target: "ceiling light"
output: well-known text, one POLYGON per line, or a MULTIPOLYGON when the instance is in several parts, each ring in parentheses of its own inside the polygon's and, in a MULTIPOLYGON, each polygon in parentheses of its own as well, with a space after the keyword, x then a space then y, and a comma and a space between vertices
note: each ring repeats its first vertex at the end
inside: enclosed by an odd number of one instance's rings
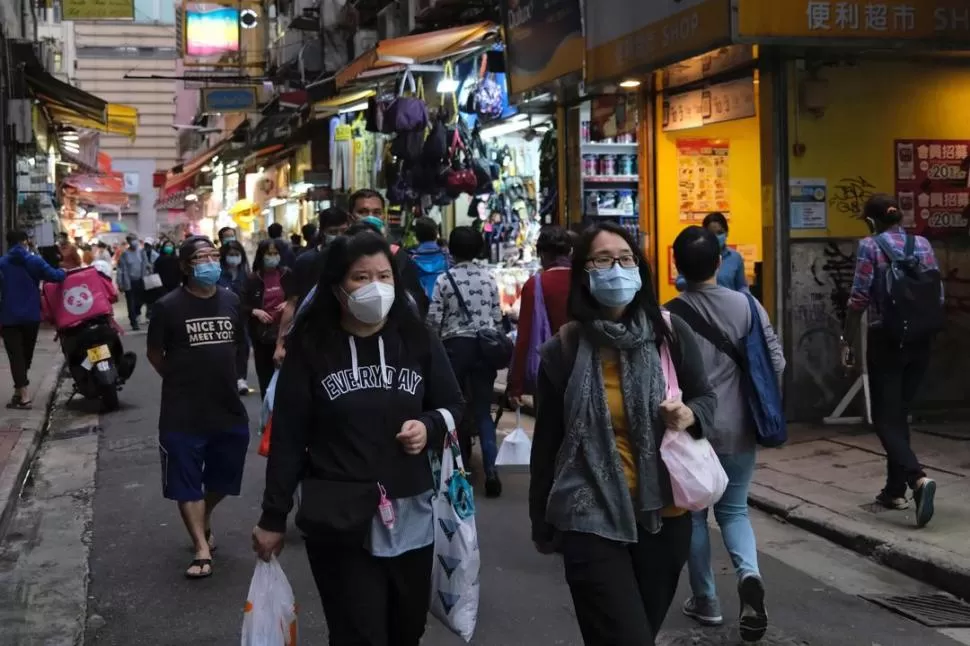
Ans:
POLYGON ((61 134, 61 141, 78 141, 79 138, 77 133, 69 132, 61 134))
POLYGON ((184 200, 192 202, 192 201, 196 201, 198 200, 198 196, 194 194, 189 194, 185 196, 184 200))
POLYGON ((206 173, 211 172, 212 168, 208 165, 205 165, 201 167, 200 172, 206 173))
POLYGON ((368 102, 364 101, 359 103, 353 104, 349 106, 339 109, 338 114, 344 114, 358 112, 368 109, 368 102))
POLYGON ((633 79, 629 79, 619 83, 620 88, 629 89, 637 88, 641 86, 641 81, 633 79))
POLYGON ((543 124, 548 123, 550 117, 537 117, 533 122, 518 120, 520 121, 512 121, 485 128, 480 133, 482 139, 491 139, 510 134, 531 128, 536 128, 543 124))
POLYGON ((444 77, 440 80, 437 86, 437 92, 440 94, 456 93, 459 87, 459 83, 457 79, 444 77))
POLYGON ((93 192, 93 189, 89 187, 88 187, 84 189, 86 193, 87 192, 93 192))

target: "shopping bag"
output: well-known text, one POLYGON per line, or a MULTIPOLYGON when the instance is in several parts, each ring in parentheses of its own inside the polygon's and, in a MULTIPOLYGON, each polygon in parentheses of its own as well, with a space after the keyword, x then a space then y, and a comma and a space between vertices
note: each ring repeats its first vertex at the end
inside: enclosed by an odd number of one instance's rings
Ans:
POLYGON ((272 413, 276 387, 279 371, 277 370, 274 374, 267 389, 267 393, 263 401, 261 413, 261 439, 258 451, 259 455, 267 458, 269 454, 272 424, 272 413))
POLYGON ((151 273, 147 275, 143 278, 144 286, 144 290, 149 291, 161 288, 163 285, 160 275, 156 273, 151 273))
POLYGON ((528 435, 521 425, 521 411, 516 410, 516 427, 513 432, 506 436, 499 448, 495 462, 496 466, 530 466, 532 443, 528 435))
POLYGON ((466 642, 470 642, 476 627, 479 602, 479 576, 481 559, 478 543, 473 492, 465 473, 458 440, 452 424, 445 441, 438 482, 433 501, 435 539, 432 584, 431 613, 466 642))
MULTIPOLYGON (((688 432, 668 429, 664 434, 659 453, 669 473, 675 506, 689 511, 699 511, 709 508, 719 501, 728 484, 728 478, 711 444, 705 439, 695 439, 688 432)), ((682 393, 668 346, 665 342, 660 349, 662 371, 666 384, 666 395, 668 399, 680 399, 682 393)), ((664 317, 669 325, 669 313, 663 312, 664 317)))
POLYGON ((292 589, 275 555, 269 562, 258 560, 251 582, 245 607, 241 638, 241 646, 297 646, 298 640, 297 607, 292 589))

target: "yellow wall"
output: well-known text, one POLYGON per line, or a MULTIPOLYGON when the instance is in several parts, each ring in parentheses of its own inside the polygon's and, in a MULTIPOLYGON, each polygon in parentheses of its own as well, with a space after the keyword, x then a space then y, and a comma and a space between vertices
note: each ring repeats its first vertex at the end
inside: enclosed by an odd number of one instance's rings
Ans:
MULTIPOLYGON (((755 245, 757 250, 756 261, 761 259, 763 231, 762 218, 761 155, 759 118, 751 118, 706 126, 701 128, 664 133, 658 119, 656 126, 656 187, 655 192, 657 203, 657 267, 660 303, 666 302, 678 295, 675 287, 670 283, 669 248, 678 234, 689 224, 679 220, 678 161, 677 139, 727 139, 730 143, 729 165, 731 186, 730 200, 731 204, 729 245, 755 245)), ((658 96, 656 114, 663 115, 662 97, 658 96)))
POLYGON ((862 237, 869 232, 864 224, 847 213, 841 213, 830 200, 840 194, 839 185, 854 191, 858 184, 844 181, 861 177, 874 187, 869 192, 894 193, 894 140, 898 138, 970 139, 970 67, 967 63, 938 61, 918 63, 864 61, 854 66, 824 67, 818 77, 827 81, 828 106, 820 117, 801 111, 796 118, 798 80, 804 77, 805 72, 793 72, 794 79, 789 88, 789 137, 790 177, 827 178, 830 202, 827 230, 792 231, 792 237, 862 237), (804 155, 796 158, 792 147, 799 142, 806 146, 804 155))

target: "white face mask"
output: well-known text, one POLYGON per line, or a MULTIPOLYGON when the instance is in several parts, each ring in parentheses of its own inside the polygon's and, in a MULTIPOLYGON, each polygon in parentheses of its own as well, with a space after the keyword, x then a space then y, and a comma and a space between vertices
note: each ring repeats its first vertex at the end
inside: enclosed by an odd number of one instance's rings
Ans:
POLYGON ((347 306, 350 313, 361 322, 370 325, 376 325, 386 318, 395 300, 395 291, 393 285, 381 282, 375 281, 357 289, 351 294, 347 294, 347 306))

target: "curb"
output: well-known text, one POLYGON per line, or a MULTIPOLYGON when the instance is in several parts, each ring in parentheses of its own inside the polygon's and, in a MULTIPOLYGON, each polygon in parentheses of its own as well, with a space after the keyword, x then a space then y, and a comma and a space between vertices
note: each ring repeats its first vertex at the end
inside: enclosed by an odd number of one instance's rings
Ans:
POLYGON ((790 524, 813 533, 834 543, 868 557, 885 566, 965 600, 970 599, 970 564, 962 562, 951 553, 926 544, 888 540, 873 526, 852 519, 822 507, 753 483, 748 497, 750 506, 775 516, 790 524))
POLYGON ((26 420, 21 429, 21 434, 9 457, 7 465, 0 474, 0 539, 6 534, 7 526, 19 500, 20 488, 28 474, 32 463, 41 445, 56 397, 57 390, 64 364, 63 356, 59 356, 52 367, 46 372, 34 397, 44 403, 43 414, 39 420, 26 420))

